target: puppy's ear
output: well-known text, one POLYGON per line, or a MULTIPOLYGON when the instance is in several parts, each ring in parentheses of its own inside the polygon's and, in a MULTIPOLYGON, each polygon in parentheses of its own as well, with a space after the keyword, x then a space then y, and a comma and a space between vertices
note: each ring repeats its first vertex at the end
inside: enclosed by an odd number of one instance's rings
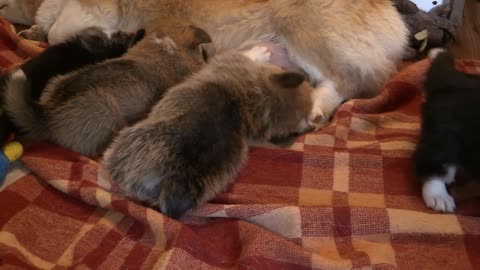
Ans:
POLYGON ((200 44, 199 47, 200 50, 204 61, 206 62, 214 56, 216 52, 215 47, 213 44, 214 43, 202 43, 204 44, 200 44))
POLYGON ((195 26, 191 25, 188 30, 189 30, 191 34, 188 46, 192 49, 193 49, 197 48, 200 44, 211 43, 212 41, 210 36, 207 32, 202 29, 195 26))
POLYGON ((282 88, 296 88, 300 86, 305 80, 305 76, 297 72, 284 71, 286 72, 278 73, 270 75, 270 79, 274 85, 278 86, 282 88))

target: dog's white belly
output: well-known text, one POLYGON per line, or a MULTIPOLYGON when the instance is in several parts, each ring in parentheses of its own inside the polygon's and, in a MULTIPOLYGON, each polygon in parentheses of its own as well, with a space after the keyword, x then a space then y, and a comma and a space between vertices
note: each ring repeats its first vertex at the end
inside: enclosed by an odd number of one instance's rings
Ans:
POLYGON ((258 46, 265 47, 271 54, 271 58, 267 61, 272 64, 283 68, 288 70, 297 71, 302 71, 296 64, 291 61, 289 57, 288 52, 285 48, 278 44, 265 42, 251 42, 251 45, 245 47, 239 50, 241 51, 245 51, 258 46))
POLYGON ((55 22, 50 29, 48 35, 48 42, 51 44, 56 44, 65 40, 86 28, 95 26, 104 29, 104 31, 108 33, 114 31, 116 20, 109 20, 108 16, 102 16, 90 8, 83 6, 77 1, 68 1, 59 15, 55 22))

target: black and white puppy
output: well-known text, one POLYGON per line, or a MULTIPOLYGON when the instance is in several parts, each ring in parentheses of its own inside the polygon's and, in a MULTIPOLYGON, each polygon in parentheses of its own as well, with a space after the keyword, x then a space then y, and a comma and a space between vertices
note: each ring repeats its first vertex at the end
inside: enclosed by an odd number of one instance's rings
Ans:
MULTIPOLYGON (((118 32, 114 33, 109 37, 99 28, 95 27, 91 27, 80 32, 79 34, 64 42, 51 46, 39 55, 32 58, 21 65, 17 70, 22 70, 29 82, 29 90, 32 100, 37 101, 41 95, 48 81, 54 77, 59 75, 63 75, 80 68, 103 61, 107 59, 119 57, 124 54, 127 50, 143 38, 145 31, 141 29, 135 33, 118 32)), ((0 145, 2 145, 14 128, 5 113, 0 113, 0 145)), ((5 91, 7 91, 7 85, 14 73, 14 72, 0 76, 1 104, 3 109, 5 91)))
POLYGON ((416 176, 423 184, 423 198, 427 206, 435 210, 445 212, 452 212, 456 209, 454 200, 447 191, 446 185, 453 183, 458 169, 462 169, 476 179, 480 179, 480 113, 478 109, 480 105, 480 76, 466 74, 455 69, 453 56, 449 52, 442 49, 436 49, 429 51, 432 64, 427 74, 425 85, 425 101, 422 108, 422 123, 420 140, 414 154, 414 172, 416 176))

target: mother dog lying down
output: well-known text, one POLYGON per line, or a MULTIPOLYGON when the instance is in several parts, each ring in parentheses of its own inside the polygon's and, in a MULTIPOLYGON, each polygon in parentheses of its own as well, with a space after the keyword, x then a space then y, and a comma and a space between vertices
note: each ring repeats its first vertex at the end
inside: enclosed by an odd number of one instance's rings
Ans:
MULTIPOLYGON (((395 71, 397 62, 402 59, 407 43, 407 30, 400 16, 390 0, 364 0, 360 1, 344 0, 153 0, 45 0, 36 13, 35 21, 38 26, 36 30, 48 35, 49 43, 58 43, 82 29, 91 26, 99 26, 110 32, 121 30, 133 31, 144 26, 156 18, 168 15, 173 15, 190 19, 195 24, 209 33, 218 52, 230 49, 242 49, 259 44, 269 44, 273 49, 273 63, 283 53, 286 60, 307 73, 311 82, 316 86, 315 113, 310 120, 324 125, 338 106, 347 99, 365 97, 375 95, 389 76, 395 71)), ((7 5, 0 12, 6 15, 11 20, 15 21, 16 17, 25 21, 32 20, 26 12, 21 11, 28 0, 0 0, 0 4, 7 5)))

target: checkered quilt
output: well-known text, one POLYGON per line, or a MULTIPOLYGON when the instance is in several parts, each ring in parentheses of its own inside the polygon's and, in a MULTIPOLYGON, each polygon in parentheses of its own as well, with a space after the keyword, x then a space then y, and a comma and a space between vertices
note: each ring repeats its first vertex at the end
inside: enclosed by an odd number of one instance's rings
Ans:
MULTIPOLYGON (((48 144, 35 144, 27 150, 22 160, 27 169, 14 169, 9 176, 9 184, 0 194, 0 267, 8 269, 247 269, 474 269, 480 267, 480 237, 479 200, 457 200, 458 211, 454 214, 439 214, 426 208, 421 197, 421 188, 411 175, 411 155, 418 138, 422 83, 429 61, 425 60, 406 67, 391 79, 378 97, 366 100, 352 100, 342 105, 330 125, 318 132, 306 135, 289 149, 251 148, 249 162, 233 185, 210 202, 191 211, 182 221, 172 220, 152 209, 125 198, 117 186, 107 179, 98 163, 68 150, 48 144)), ((458 61, 459 68, 473 72, 480 72, 480 61, 458 61)), ((5 66, 5 55, 17 55, 7 59, 24 59, 13 48, 0 52, 0 63, 5 66)))

